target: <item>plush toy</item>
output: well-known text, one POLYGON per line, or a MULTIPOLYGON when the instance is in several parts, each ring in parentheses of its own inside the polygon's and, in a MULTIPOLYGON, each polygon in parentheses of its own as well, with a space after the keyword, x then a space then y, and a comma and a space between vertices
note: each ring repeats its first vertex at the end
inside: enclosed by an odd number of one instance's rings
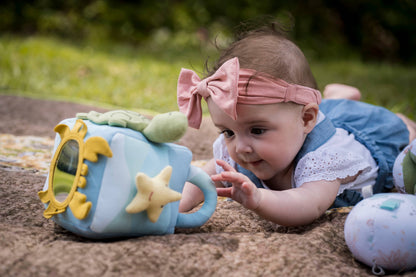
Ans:
POLYGON ((186 116, 179 112, 171 112, 157 115, 151 120, 140 114, 132 111, 124 110, 115 110, 104 113, 100 113, 93 111, 86 113, 77 113, 76 117, 82 119, 86 119, 98 124, 102 125, 102 124, 106 125, 129 128, 141 132, 149 141, 160 143, 177 141, 185 134, 188 125, 186 116))
POLYGON ((394 164, 393 171, 393 178, 395 186, 398 191, 402 193, 416 194, 416 140, 413 140, 399 155, 396 159, 394 164))
POLYGON ((400 271, 404 271, 416 269, 416 196, 408 194, 390 193, 377 194, 358 203, 351 211, 346 219, 344 231, 346 242, 350 250, 356 259, 371 267, 374 274, 379 275, 384 275, 385 270, 400 271))
POLYGON ((349 248, 355 257, 362 262, 372 267, 373 273, 377 275, 383 275, 385 270, 403 271, 416 269, 416 195, 416 152, 416 140, 414 140, 399 154, 395 161, 393 169, 393 178, 395 187, 401 193, 395 193, 377 194, 358 203, 352 210, 346 220, 344 229, 346 242, 349 248))
POLYGON ((57 133, 50 170, 43 190, 38 193, 41 200, 45 205, 44 217, 52 219, 61 226, 79 235, 90 238, 106 238, 169 234, 174 232, 175 227, 196 227, 205 223, 215 210, 217 198, 216 190, 209 176, 199 168, 191 165, 192 153, 186 147, 167 142, 179 139, 185 132, 187 127, 186 116, 178 112, 157 115, 151 121, 140 114, 129 111, 112 111, 102 114, 94 112, 78 114, 77 117, 64 120, 54 128, 57 133), (199 187, 204 194, 205 202, 196 213, 182 214, 178 212, 182 189, 187 180, 199 187))

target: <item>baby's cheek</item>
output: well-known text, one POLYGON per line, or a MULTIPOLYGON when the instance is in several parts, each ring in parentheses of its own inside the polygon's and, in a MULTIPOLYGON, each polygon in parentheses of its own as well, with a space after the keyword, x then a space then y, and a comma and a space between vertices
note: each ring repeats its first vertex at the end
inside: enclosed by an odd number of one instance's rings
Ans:
POLYGON ((226 140, 226 145, 228 153, 233 160, 238 163, 237 159, 238 159, 235 149, 234 143, 230 142, 227 142, 226 140))

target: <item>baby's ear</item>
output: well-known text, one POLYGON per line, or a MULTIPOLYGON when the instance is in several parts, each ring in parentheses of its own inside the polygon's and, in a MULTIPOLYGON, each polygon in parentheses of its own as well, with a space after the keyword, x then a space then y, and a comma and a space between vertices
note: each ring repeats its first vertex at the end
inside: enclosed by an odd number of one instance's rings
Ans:
POLYGON ((319 110, 319 106, 315 103, 309 103, 303 107, 302 113, 302 117, 305 129, 305 133, 309 133, 312 131, 316 124, 319 110))

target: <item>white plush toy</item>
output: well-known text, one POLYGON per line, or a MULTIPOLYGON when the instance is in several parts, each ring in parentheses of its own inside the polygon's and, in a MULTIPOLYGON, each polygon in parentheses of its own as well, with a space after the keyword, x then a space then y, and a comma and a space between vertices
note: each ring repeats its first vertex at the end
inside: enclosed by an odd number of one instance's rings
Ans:
POLYGON ((377 194, 372 197, 363 200, 354 207, 346 219, 344 231, 346 242, 350 250, 356 259, 371 267, 374 274, 383 276, 386 270, 402 272, 416 269, 416 195, 393 193, 386 193, 384 194, 377 194))
POLYGON ((416 269, 416 140, 413 140, 398 156, 395 161, 393 169, 393 178, 394 184, 399 193, 393 193, 377 194, 358 203, 352 210, 346 220, 344 229, 346 242, 350 250, 356 259, 372 267, 373 273, 377 275, 384 275, 386 269, 399 272, 416 269))

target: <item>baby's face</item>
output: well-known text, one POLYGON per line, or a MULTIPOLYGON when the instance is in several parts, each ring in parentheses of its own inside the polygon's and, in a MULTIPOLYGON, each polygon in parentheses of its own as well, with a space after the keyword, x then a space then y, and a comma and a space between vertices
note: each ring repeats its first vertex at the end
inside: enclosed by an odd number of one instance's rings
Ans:
POLYGON ((306 129, 302 116, 302 110, 303 106, 290 103, 283 103, 259 105, 253 105, 237 104, 237 113, 238 117, 235 121, 226 114, 210 99, 208 99, 208 106, 212 119, 214 123, 224 135, 228 151, 232 159, 245 168, 251 171, 259 178, 267 183, 276 184, 282 183, 292 172, 293 160, 303 144, 308 131, 306 129))

